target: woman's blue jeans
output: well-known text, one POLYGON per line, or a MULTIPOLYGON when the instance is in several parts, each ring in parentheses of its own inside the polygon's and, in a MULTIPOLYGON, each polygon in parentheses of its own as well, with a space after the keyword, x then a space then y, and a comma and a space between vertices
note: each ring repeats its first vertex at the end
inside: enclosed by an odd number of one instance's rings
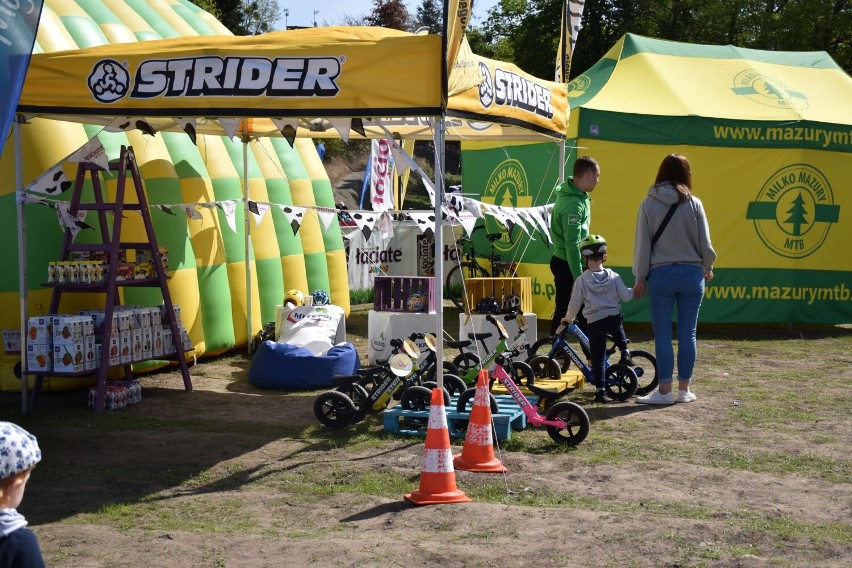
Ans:
POLYGON ((676 308, 677 318, 676 330, 678 343, 677 362, 677 380, 682 381, 689 381, 692 377, 697 354, 696 339, 696 331, 699 310, 703 296, 705 285, 703 267, 683 264, 672 264, 657 267, 651 270, 648 277, 648 292, 655 343, 657 363, 657 375, 661 384, 671 384, 673 380, 674 364, 674 355, 672 325, 672 316, 676 308))

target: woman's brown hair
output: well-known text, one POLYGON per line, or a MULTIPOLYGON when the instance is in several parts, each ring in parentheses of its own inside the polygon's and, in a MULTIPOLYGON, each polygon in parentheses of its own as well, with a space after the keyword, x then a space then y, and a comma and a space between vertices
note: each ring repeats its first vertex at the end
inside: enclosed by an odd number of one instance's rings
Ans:
POLYGON ((681 203, 691 198, 692 194, 691 189, 691 168, 688 159, 683 154, 670 154, 664 158, 660 166, 655 183, 669 182, 675 187, 679 194, 679 202, 681 203))

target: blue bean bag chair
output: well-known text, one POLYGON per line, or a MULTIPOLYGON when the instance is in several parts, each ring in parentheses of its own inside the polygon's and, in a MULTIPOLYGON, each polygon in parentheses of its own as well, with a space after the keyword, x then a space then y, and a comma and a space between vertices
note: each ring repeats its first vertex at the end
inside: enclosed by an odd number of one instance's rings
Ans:
POLYGON ((354 374, 361 365, 355 347, 350 343, 345 343, 331 347, 325 355, 315 356, 306 348, 286 343, 278 343, 267 340, 261 343, 253 358, 249 371, 249 382, 260 388, 282 390, 306 390, 328 388, 332 386, 331 376, 354 374))

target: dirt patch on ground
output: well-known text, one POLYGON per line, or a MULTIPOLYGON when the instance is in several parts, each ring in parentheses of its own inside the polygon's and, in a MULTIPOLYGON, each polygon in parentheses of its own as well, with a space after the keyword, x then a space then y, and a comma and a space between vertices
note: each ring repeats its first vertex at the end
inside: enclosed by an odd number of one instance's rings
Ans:
MULTIPOLYGON (((852 487, 849 475, 850 332, 797 336, 782 332, 767 336, 764 349, 742 348, 740 341, 722 332, 703 335, 694 404, 652 409, 630 402, 597 405, 586 390, 569 396, 585 407, 593 423, 589 438, 572 451, 554 445, 543 430, 518 432, 494 450, 508 470, 506 475, 455 473, 458 487, 474 498, 474 503, 416 507, 403 500, 403 493, 417 489, 423 462, 423 439, 386 436, 380 414, 341 433, 320 427, 311 409, 316 393, 261 392, 245 381, 250 360, 237 353, 192 367, 194 392, 186 393, 178 373, 159 373, 142 378, 144 401, 123 411, 96 415, 86 409, 83 392, 44 395, 38 410, 21 418, 15 393, 0 394, 2 414, 36 433, 46 456, 34 474, 21 509, 39 538, 49 566, 87 567, 304 566, 672 566, 849 566, 852 562, 852 487), (818 346, 832 356, 790 358, 789 353, 813 353, 818 346)), ((352 314, 346 330, 364 352, 366 343, 363 314, 352 314)), ((649 348, 647 332, 631 330, 636 347, 649 348)))

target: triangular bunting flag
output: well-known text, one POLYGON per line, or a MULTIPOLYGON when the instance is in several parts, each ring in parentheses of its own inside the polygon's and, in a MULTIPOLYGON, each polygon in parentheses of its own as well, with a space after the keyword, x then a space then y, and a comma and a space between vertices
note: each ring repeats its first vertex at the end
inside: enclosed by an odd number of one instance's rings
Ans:
POLYGON ((327 208, 317 208, 317 212, 323 227, 325 231, 328 231, 333 223, 337 216, 336 210, 327 208))
POLYGON ((69 189, 74 183, 67 178, 60 164, 57 164, 28 185, 26 190, 35 193, 51 195, 57 195, 69 189))
POLYGON ((329 123, 338 133, 341 139, 346 143, 348 143, 351 128, 352 118, 333 117, 327 118, 329 123))
POLYGON ((476 219, 482 218, 482 204, 480 201, 470 198, 464 198, 465 207, 473 216, 476 219))
POLYGON ((392 238, 394 234, 393 221, 391 214, 387 212, 383 212, 377 221, 376 228, 384 240, 388 240, 392 238))
POLYGON ((351 129, 362 136, 366 138, 366 133, 364 128, 362 118, 352 118, 351 125, 351 129))
POLYGON ((162 211, 168 214, 172 215, 176 215, 176 214, 172 209, 173 206, 168 205, 164 204, 159 204, 155 206, 162 211))
POLYGON ((76 238, 77 234, 83 229, 91 229, 92 227, 83 221, 86 215, 86 211, 78 211, 76 215, 72 215, 70 211, 71 203, 62 201, 56 203, 56 208, 59 219, 60 225, 70 231, 73 242, 76 238))
POLYGON ((126 131, 137 129, 151 136, 155 136, 156 132, 150 124, 142 118, 128 117, 117 117, 105 126, 105 130, 109 132, 128 132, 126 131))
POLYGON ((194 145, 197 145, 197 137, 195 125, 196 123, 195 118, 178 117, 174 119, 177 124, 184 130, 194 145))
POLYGON ((191 219, 196 220, 203 219, 202 215, 196 210, 194 205, 182 205, 181 207, 187 216, 191 219))
POLYGON ((273 118, 272 120, 276 127, 281 133, 291 147, 293 147, 297 132, 298 123, 296 119, 286 118, 287 119, 273 118))
POLYGON ((432 181, 423 171, 418 169, 418 170, 421 175, 421 179, 428 194, 431 206, 434 208, 435 202, 435 189, 434 185, 432 181))
POLYGON ((425 232, 427 229, 434 231, 435 223, 435 216, 434 212, 422 211, 409 211, 408 214, 416 223, 421 232, 425 232))
POLYGON ((250 201, 249 204, 250 204, 249 208, 253 215, 256 224, 258 227, 261 223, 266 213, 269 211, 270 207, 269 203, 253 202, 250 201), (254 210, 252 209, 251 204, 254 203, 254 210))
POLYGON ((293 231, 293 234, 296 235, 304 218, 305 208, 285 205, 279 205, 280 210, 288 220, 293 231))
POLYGON ((376 221, 375 213, 363 211, 355 211, 350 213, 350 215, 358 228, 362 233, 366 241, 369 240, 376 221))
POLYGON ((93 163, 106 171, 109 167, 109 160, 104 147, 100 141, 96 138, 92 138, 86 142, 83 146, 68 156, 67 161, 79 163, 93 163))
POLYGON ((229 139, 232 140, 240 126, 242 120, 241 118, 227 117, 219 117, 219 122, 229 139))
POLYGON ((226 218, 226 222, 228 226, 233 232, 237 233, 236 220, 236 209, 238 201, 234 200, 225 200, 227 201, 218 202, 217 204, 223 212, 226 218))
POLYGON ((478 218, 473 215, 470 211, 465 210, 458 213, 458 218, 464 229, 467 234, 471 235, 477 222, 478 218))

